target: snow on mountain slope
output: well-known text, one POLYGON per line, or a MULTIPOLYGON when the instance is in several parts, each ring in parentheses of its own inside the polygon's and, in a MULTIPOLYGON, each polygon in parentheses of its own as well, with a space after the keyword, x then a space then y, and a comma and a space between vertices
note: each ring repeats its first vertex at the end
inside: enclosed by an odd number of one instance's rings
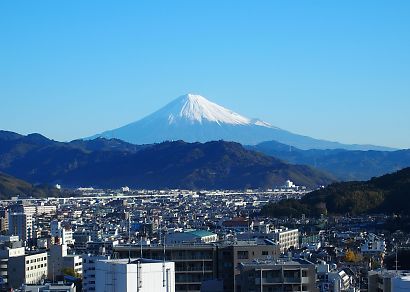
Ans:
POLYGON ((388 150, 384 147, 365 145, 347 145, 335 142, 320 140, 297 134, 275 127, 264 121, 248 118, 214 103, 199 95, 191 94, 186 94, 172 101, 162 108, 142 119, 119 128, 101 133, 87 139, 100 137, 120 139, 130 143, 139 144, 148 144, 174 140, 183 140, 187 142, 205 142, 219 140, 232 141, 247 145, 251 145, 273 140, 302 149, 332 149, 339 148, 359 150, 388 150))
POLYGON ((167 118, 169 124, 176 124, 182 122, 198 123, 201 124, 204 122, 214 122, 218 124, 245 125, 256 124, 266 127, 271 127, 267 122, 254 121, 208 100, 202 96, 193 94, 187 94, 178 98, 167 105, 163 108, 152 115, 151 119, 167 118))

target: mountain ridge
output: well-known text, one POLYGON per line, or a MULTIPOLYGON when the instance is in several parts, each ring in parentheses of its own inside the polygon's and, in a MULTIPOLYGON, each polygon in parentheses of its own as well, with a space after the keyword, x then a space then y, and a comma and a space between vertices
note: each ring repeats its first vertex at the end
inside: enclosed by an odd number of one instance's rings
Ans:
POLYGON ((347 181, 358 180, 367 180, 373 177, 379 176, 396 171, 410 166, 410 149, 406 149, 393 151, 355 150, 335 149, 324 150, 316 149, 304 150, 274 141, 268 141, 255 145, 244 146, 248 149, 260 152, 283 160, 289 163, 308 165, 331 174, 339 180, 347 181))
POLYGON ((332 182, 334 178, 324 173, 307 166, 287 164, 278 159, 263 154, 248 150, 238 143, 219 141, 203 143, 189 143, 181 141, 167 142, 152 145, 136 146, 117 140, 74 141, 67 143, 53 141, 46 138, 34 139, 29 135, 11 141, 2 140, 0 131, 0 170, 33 183, 61 184, 75 187, 88 185, 107 188, 127 185, 136 188, 178 188, 211 189, 225 188, 230 189, 242 189, 247 187, 258 188, 270 188, 276 185, 282 185, 288 178, 299 184, 314 187, 332 182))

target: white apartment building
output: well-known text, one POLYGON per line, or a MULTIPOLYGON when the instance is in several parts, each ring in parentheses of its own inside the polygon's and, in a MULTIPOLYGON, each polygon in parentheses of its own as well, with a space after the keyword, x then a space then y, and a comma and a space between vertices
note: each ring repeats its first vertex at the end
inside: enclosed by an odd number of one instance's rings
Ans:
POLYGON ((128 259, 119 259, 117 260, 107 260, 97 261, 96 270, 96 291, 103 292, 114 292, 118 291, 127 292, 133 291, 144 292, 150 292, 154 291, 159 292, 175 292, 175 268, 173 262, 165 262, 153 260, 141 259, 134 259, 129 261, 128 259))
POLYGON ((283 252, 287 251, 287 250, 292 247, 296 248, 299 248, 299 233, 298 229, 290 229, 285 228, 281 229, 275 229, 273 233, 273 239, 278 243, 280 247, 280 251, 283 252))
POLYGON ((9 286, 13 288, 19 288, 23 284, 38 284, 42 280, 47 278, 47 269, 48 267, 47 252, 35 252, 37 253, 26 254, 22 256, 14 257, 9 258, 8 270, 9 274, 9 286))

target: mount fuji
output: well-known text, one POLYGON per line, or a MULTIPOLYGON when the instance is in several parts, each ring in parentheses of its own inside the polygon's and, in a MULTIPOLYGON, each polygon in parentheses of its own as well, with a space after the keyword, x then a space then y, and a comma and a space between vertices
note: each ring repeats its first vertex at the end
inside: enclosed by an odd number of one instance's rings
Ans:
POLYGON ((177 98, 162 108, 142 119, 119 128, 107 131, 88 138, 92 139, 100 137, 120 139, 127 142, 137 144, 144 144, 159 143, 164 141, 183 140, 187 142, 204 142, 218 140, 232 141, 247 145, 252 145, 266 141, 275 141, 302 149, 331 149, 366 150, 393 150, 389 148, 370 145, 350 145, 316 139, 306 136, 296 134, 273 126, 266 122, 256 119, 250 119, 210 101, 202 96, 194 94, 187 94, 177 98))

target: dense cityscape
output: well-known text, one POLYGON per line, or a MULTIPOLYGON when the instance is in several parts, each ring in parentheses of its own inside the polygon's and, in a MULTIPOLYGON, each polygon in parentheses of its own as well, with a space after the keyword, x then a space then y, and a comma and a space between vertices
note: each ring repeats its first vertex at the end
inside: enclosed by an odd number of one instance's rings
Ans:
POLYGON ((310 191, 303 187, 297 187, 289 180, 285 186, 268 190, 247 190, 243 192, 170 190, 157 191, 131 190, 127 187, 117 190, 103 190, 87 188, 66 191, 65 198, 29 199, 21 200, 17 197, 2 202, 0 214, 1 219, 0 273, 2 290, 26 291, 252 291, 387 291, 393 285, 405 289, 410 275, 405 271, 410 268, 400 257, 410 249, 409 233, 398 232, 387 234, 386 222, 392 219, 385 215, 346 217, 322 215, 318 218, 309 218, 303 215, 299 218, 282 217, 278 218, 262 216, 261 209, 267 202, 302 197, 310 191))

